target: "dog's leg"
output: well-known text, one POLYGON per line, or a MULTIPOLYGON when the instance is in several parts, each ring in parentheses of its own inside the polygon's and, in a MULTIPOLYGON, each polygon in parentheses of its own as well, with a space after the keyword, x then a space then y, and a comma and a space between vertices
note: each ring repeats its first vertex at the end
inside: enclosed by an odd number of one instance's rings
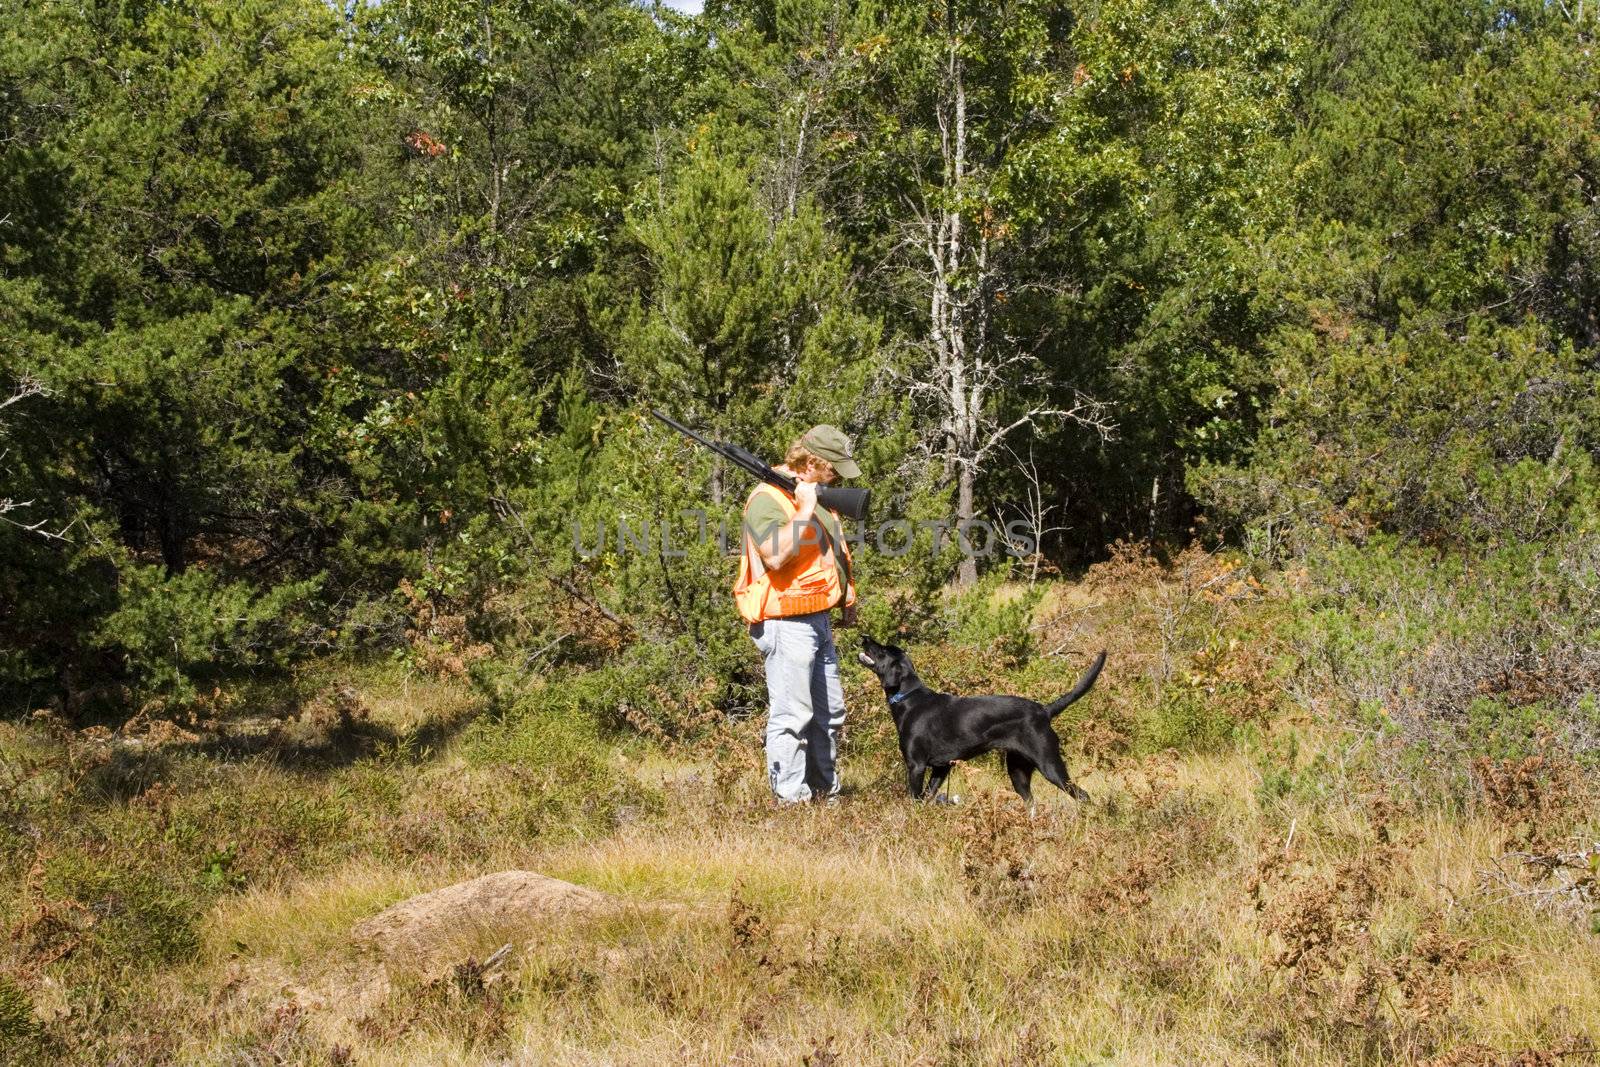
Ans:
POLYGON ((932 768, 927 787, 927 793, 930 799, 937 801, 940 792, 943 788, 952 768, 951 764, 936 765, 932 768))
POLYGON ((1014 789, 1029 806, 1031 815, 1033 804, 1031 789, 1031 780, 1035 770, 1035 765, 1025 757, 1015 753, 1007 752, 1005 756, 1006 767, 1014 789))
POLYGON ((915 763, 907 761, 908 785, 911 796, 920 800, 924 794, 924 778, 928 769, 925 764, 915 763))
POLYGON ((1061 754, 1059 737, 1047 725, 1035 731, 1029 731, 1029 753, 1041 774, 1049 781, 1081 803, 1091 803, 1091 797, 1072 781, 1061 754))
POLYGON ((1081 803, 1091 803, 1091 798, 1084 790, 1071 780, 1066 767, 1059 754, 1055 752, 1053 760, 1046 760, 1040 767, 1041 772, 1049 781, 1081 803))

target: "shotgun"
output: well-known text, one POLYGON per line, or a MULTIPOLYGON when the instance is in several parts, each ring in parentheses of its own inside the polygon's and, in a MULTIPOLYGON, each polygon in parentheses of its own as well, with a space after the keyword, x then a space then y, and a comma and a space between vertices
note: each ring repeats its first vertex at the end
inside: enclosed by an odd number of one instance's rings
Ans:
MULTIPOLYGON (((796 480, 775 470, 759 457, 740 446, 714 442, 659 411, 652 409, 653 416, 685 436, 746 471, 763 482, 782 489, 792 495, 796 488, 796 480)), ((865 519, 870 495, 870 489, 818 486, 817 503, 853 520, 861 521, 865 519)))

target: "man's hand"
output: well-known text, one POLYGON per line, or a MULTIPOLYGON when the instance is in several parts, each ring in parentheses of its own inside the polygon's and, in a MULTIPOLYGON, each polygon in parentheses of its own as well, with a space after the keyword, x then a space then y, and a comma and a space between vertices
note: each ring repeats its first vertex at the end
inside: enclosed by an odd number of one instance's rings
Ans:
POLYGON ((855 626, 857 622, 857 604, 850 604, 842 607, 841 611, 840 628, 850 628, 855 626))
POLYGON ((799 520, 808 520, 813 516, 817 503, 817 485, 812 482, 801 480, 796 485, 794 496, 797 504, 797 512, 795 518, 799 520))

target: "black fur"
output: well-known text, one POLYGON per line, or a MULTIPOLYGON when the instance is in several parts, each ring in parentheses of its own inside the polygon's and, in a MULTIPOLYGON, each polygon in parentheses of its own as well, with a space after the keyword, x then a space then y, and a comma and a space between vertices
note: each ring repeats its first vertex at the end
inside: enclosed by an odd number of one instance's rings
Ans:
POLYGON ((954 761, 970 759, 987 751, 1002 751, 1014 789, 1031 806, 1031 782, 1034 770, 1081 802, 1089 802, 1089 796, 1071 780, 1060 752, 1060 742, 1051 725, 1052 719, 1090 689, 1105 663, 1104 650, 1070 693, 1047 706, 1021 697, 1000 695, 961 697, 929 690, 918 677, 908 655, 896 645, 882 645, 864 634, 859 662, 873 670, 884 687, 899 738, 912 797, 937 797, 954 761))

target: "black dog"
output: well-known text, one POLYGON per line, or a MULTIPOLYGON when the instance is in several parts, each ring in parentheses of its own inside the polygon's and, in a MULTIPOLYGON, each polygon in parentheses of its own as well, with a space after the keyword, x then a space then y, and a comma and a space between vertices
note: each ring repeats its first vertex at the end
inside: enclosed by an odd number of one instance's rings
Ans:
POLYGON ((929 690, 918 677, 907 654, 895 645, 883 645, 864 635, 860 662, 874 671, 884 687, 899 738, 912 796, 924 797, 924 775, 931 769, 927 795, 937 798, 954 762, 995 750, 1002 751, 1014 789, 1031 806, 1031 779, 1037 769, 1046 779, 1083 803, 1091 798, 1071 780, 1061 756, 1059 740, 1051 725, 1052 719, 1091 688, 1106 660, 1105 650, 1069 694, 1047 706, 1016 696, 959 697, 929 690))

